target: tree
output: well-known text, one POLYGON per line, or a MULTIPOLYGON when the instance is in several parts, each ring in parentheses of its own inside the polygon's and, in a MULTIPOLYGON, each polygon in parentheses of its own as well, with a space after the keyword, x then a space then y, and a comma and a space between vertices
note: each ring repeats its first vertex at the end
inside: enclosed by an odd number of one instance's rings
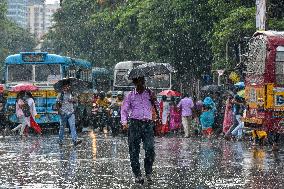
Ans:
POLYGON ((35 41, 27 31, 21 28, 14 23, 13 23, 6 18, 6 4, 2 3, 0 3, 0 29, 1 27, 0 34, 0 62, 1 62, 0 66, 0 70, 2 69, 3 63, 5 59, 8 55, 25 51, 31 51, 35 45, 35 41))

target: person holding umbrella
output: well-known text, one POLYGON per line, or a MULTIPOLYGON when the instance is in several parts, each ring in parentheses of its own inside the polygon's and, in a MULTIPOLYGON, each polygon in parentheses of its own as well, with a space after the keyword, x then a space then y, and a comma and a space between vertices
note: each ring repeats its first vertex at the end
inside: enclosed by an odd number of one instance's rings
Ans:
POLYGON ((145 77, 140 76, 136 78, 131 78, 135 86, 135 89, 129 93, 125 99, 124 99, 121 111, 121 122, 124 129, 128 129, 128 140, 130 159, 132 170, 134 174, 136 183, 144 184, 144 180, 141 173, 139 160, 140 148, 140 144, 142 140, 143 144, 143 147, 145 151, 144 167, 145 169, 147 182, 152 184, 152 177, 153 165, 155 157, 154 136, 154 123, 152 117, 152 109, 157 107, 157 100, 153 92, 145 87, 145 77), (129 120, 129 126, 127 121, 129 120))
POLYGON ((67 123, 68 122, 71 132, 72 141, 74 146, 75 146, 79 145, 82 141, 77 139, 77 134, 75 124, 74 105, 73 105, 76 101, 76 100, 73 96, 70 89, 70 82, 67 80, 62 83, 61 94, 60 92, 57 98, 57 106, 58 112, 60 115, 61 119, 59 131, 59 145, 63 145, 64 134, 64 130, 65 126, 67 123))

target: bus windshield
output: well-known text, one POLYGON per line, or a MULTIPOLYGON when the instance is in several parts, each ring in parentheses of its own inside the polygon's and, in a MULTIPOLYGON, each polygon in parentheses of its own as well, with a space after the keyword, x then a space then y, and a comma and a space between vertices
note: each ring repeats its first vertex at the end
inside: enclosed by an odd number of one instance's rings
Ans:
POLYGON ((58 64, 38 64, 40 65, 35 65, 35 81, 38 82, 43 82, 48 81, 48 82, 56 80, 60 80, 60 65, 58 64))
POLYGON ((164 75, 157 75, 152 77, 146 78, 146 86, 150 88, 161 88, 165 89, 170 88, 171 85, 170 80, 170 75, 166 74, 162 74, 164 75))
POLYGON ((131 80, 128 80, 128 70, 120 70, 116 72, 115 79, 115 85, 117 86, 121 86, 125 87, 134 86, 131 80))
POLYGON ((32 81, 32 65, 28 64, 17 64, 13 65, 9 65, 7 70, 8 72, 8 81, 11 82, 28 81, 32 81))

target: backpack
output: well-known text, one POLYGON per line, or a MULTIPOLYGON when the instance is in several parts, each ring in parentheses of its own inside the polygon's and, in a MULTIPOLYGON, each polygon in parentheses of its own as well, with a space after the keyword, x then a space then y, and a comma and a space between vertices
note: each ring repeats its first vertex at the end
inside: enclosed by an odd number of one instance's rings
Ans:
POLYGON ((27 101, 24 100, 24 103, 22 107, 22 110, 25 117, 30 117, 31 116, 30 107, 27 102, 27 101))

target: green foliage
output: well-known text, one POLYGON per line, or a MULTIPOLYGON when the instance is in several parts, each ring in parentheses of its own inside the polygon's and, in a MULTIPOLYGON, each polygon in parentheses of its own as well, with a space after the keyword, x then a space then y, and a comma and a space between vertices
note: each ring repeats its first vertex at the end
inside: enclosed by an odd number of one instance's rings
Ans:
POLYGON ((7 20, 6 15, 6 4, 2 3, 0 3, 0 29, 1 27, 0 34, 0 69, 2 68, 4 60, 8 55, 21 52, 22 51, 28 51, 32 50, 35 45, 35 41, 28 32, 18 26, 10 21, 7 20))
MULTIPOLYGON (((52 48, 58 53, 88 59, 98 66, 113 67, 115 63, 124 60, 140 60, 160 62, 169 62, 173 64, 178 71, 178 77, 186 80, 196 77, 200 77, 202 73, 208 72, 212 69, 227 68, 233 68, 239 61, 239 43, 242 50, 245 46, 245 42, 244 37, 250 37, 255 31, 255 1, 243 0, 237 0, 233 1, 227 0, 162 0, 130 0, 126 1, 120 0, 115 1, 111 0, 73 0, 71 1, 64 1, 62 8, 54 17, 57 24, 47 37, 46 47, 52 48), (228 55, 228 62, 226 59, 226 54, 228 55)), ((269 14, 274 17, 269 18, 269 27, 275 29, 283 29, 283 10, 282 12, 279 8, 276 14, 269 14)), ((269 7, 273 7, 278 6, 276 1, 271 0, 274 4, 269 7)))

